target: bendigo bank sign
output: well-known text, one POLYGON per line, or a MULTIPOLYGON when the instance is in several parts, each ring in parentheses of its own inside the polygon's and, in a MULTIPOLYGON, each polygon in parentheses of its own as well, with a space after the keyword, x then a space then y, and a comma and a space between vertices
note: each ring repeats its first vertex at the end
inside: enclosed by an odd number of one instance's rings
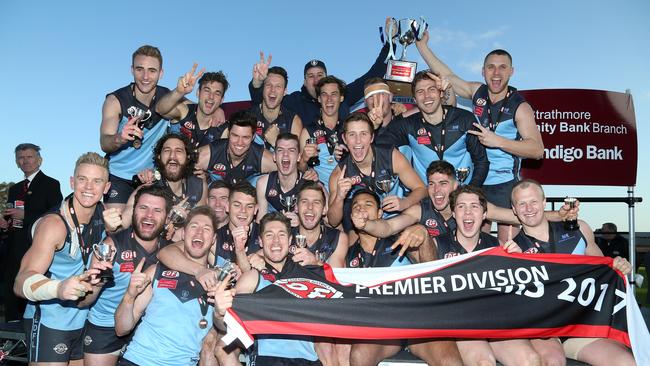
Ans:
POLYGON ((637 161, 637 135, 633 103, 631 94, 596 90, 569 89, 522 90, 520 92, 534 109, 537 126, 544 142, 544 157, 540 160, 524 159, 521 176, 539 181, 543 184, 568 185, 598 185, 631 186, 636 184, 637 161))

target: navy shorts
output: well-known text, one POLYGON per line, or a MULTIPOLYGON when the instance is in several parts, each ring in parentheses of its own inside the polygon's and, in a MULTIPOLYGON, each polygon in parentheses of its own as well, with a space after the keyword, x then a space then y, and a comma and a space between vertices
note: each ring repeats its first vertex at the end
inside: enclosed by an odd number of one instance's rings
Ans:
POLYGON ((134 190, 131 181, 109 174, 109 180, 111 184, 109 191, 104 195, 104 203, 113 203, 126 204, 130 196, 134 190))
POLYGON ((304 359, 299 358, 295 359, 289 358, 282 358, 270 356, 258 356, 253 357, 251 361, 251 365, 258 366, 322 366, 322 363, 319 361, 311 361, 304 359))
POLYGON ((83 359, 82 344, 82 340, 83 328, 75 330, 66 331, 49 328, 41 324, 37 317, 34 319, 24 319, 24 329, 28 351, 28 356, 29 362, 67 362, 71 360, 78 360, 83 359))
POLYGON ((86 321, 83 335, 84 353, 97 354, 109 354, 122 349, 130 340, 130 336, 120 337, 116 335, 114 327, 104 327, 98 326, 86 321))
POLYGON ((483 189, 487 199, 487 201, 499 207, 511 209, 511 194, 513 186, 519 181, 516 179, 511 180, 511 181, 499 184, 493 185, 483 185, 483 189))

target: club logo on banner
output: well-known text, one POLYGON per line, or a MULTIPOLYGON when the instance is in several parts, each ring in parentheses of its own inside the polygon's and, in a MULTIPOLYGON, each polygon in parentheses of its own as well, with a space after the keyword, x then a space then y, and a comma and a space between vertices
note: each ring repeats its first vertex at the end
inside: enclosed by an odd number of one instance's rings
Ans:
POLYGON ((543 184, 574 185, 599 185, 630 186, 636 184, 637 161, 637 140, 635 116, 632 95, 608 91, 572 89, 521 90, 520 92, 533 108, 537 125, 544 143, 544 156, 542 160, 524 159, 522 166, 522 175, 539 181, 543 184), (616 174, 603 174, 603 172, 616 172, 616 174))
POLYGON ((392 268, 338 269, 299 266, 288 262, 291 266, 276 283, 255 294, 235 298, 230 314, 231 324, 241 334, 287 334, 362 339, 399 339, 444 337, 457 338, 501 338, 598 337, 609 338, 630 346, 631 327, 643 327, 647 335, 644 324, 627 323, 629 309, 639 310, 633 297, 629 308, 625 279, 611 267, 612 258, 553 254, 507 254, 498 247, 447 259, 409 266, 392 268), (318 295, 308 295, 318 289, 318 295))

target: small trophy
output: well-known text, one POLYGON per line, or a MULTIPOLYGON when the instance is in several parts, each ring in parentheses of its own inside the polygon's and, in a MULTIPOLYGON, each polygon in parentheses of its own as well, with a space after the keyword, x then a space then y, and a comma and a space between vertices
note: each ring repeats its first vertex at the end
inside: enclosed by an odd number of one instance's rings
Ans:
POLYGON ((387 175, 385 176, 380 176, 375 182, 376 187, 381 191, 386 194, 387 194, 392 191, 394 184, 394 180, 392 176, 387 175))
MULTIPOLYGON (((100 243, 98 244, 93 244, 92 248, 95 255, 100 261, 111 262, 115 253, 115 248, 107 244, 100 243)), ((108 268, 101 271, 100 276, 101 281, 107 283, 113 281, 114 279, 112 268, 108 268)))
MULTIPOLYGON (((566 220, 564 223, 564 228, 569 231, 574 231, 579 229, 579 226, 577 218, 575 218, 571 220, 566 220)), ((569 205, 570 209, 571 209, 575 208, 575 204, 577 200, 577 198, 573 197, 567 197, 563 200, 565 204, 569 205)))
POLYGON ((178 227, 184 223, 187 216, 187 212, 193 207, 189 201, 185 201, 182 205, 176 206, 173 207, 168 216, 168 220, 169 224, 178 227))
POLYGON ((297 200, 296 196, 292 195, 288 195, 284 196, 280 196, 280 203, 285 207, 287 211, 293 211, 293 209, 295 205, 297 200))
MULTIPOLYGON (((315 157, 312 157, 308 160, 307 165, 310 167, 312 167, 320 165, 320 161, 318 156, 313 156, 315 157)), ((315 137, 311 137, 307 139, 306 143, 309 144, 318 145, 318 139, 315 137)))
MULTIPOLYGON (((232 274, 234 270, 234 266, 232 262, 228 260, 226 260, 222 266, 217 266, 217 279, 219 282, 223 281, 226 277, 227 275, 232 274)), ((236 282, 234 278, 232 275, 230 283, 233 284, 236 282)))
MULTIPOLYGON (((142 109, 138 108, 137 108, 133 114, 133 117, 138 118, 140 119, 137 123, 139 129, 144 129, 145 125, 145 123, 143 120, 145 113, 142 109)), ((133 141, 132 144, 135 149, 140 149, 142 145, 142 138, 135 136, 133 141)))
POLYGON ((469 176, 470 168, 468 167, 461 167, 456 169, 456 177, 458 181, 462 186, 468 177, 469 176))
POLYGON ((301 234, 296 234, 298 235, 295 235, 296 244, 298 248, 305 248, 307 245, 306 240, 306 236, 301 234))
MULTIPOLYGON (((402 50, 401 57, 397 60, 393 49, 392 40, 389 40, 390 44, 390 49, 387 64, 386 80, 392 82, 390 87, 396 87, 398 91, 397 95, 403 95, 404 91, 402 90, 405 85, 399 83, 412 83, 417 70, 417 66, 416 62, 406 61, 406 51, 408 46, 419 40, 429 25, 421 17, 419 24, 416 20, 406 18, 398 21, 393 20, 386 31, 390 37, 396 28, 396 33, 393 38, 402 45, 402 50)), ((410 85, 408 87, 410 91, 410 85)))

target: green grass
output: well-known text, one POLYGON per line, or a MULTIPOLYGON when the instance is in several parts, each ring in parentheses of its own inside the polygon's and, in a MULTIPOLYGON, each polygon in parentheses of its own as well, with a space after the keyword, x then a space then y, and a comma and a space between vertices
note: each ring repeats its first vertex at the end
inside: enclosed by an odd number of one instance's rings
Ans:
POLYGON ((648 288, 648 284, 649 280, 646 268, 647 267, 641 266, 638 271, 638 273, 644 276, 644 280, 642 288, 636 288, 635 291, 636 298, 638 303, 642 306, 649 306, 646 301, 647 299, 648 288))

